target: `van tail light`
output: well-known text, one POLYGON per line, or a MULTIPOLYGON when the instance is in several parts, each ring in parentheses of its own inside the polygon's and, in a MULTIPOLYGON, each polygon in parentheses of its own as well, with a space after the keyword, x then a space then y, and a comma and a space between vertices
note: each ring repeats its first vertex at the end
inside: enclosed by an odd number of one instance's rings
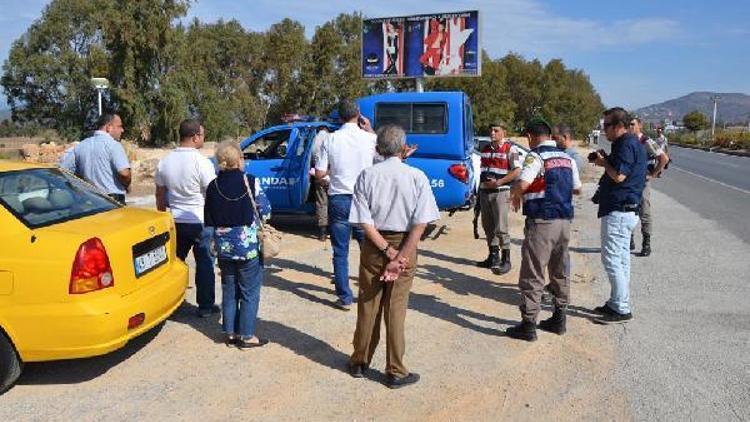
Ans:
POLYGON ((455 164, 450 166, 448 170, 451 175, 460 181, 464 183, 468 183, 469 176, 469 172, 467 168, 464 164, 455 164))
POLYGON ((114 279, 108 255, 104 246, 99 238, 92 238, 81 244, 75 256, 72 267, 69 288, 69 294, 83 294, 111 287, 114 285, 114 279))

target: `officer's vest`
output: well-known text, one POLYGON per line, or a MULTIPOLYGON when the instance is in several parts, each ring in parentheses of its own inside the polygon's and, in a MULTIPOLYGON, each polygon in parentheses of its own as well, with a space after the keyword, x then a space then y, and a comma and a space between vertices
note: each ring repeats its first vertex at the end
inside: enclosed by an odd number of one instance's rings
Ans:
POLYGON ((485 176, 490 175, 498 176, 500 178, 508 174, 510 167, 510 152, 512 145, 511 143, 506 141, 496 150, 493 149, 493 144, 487 145, 481 152, 481 173, 485 175, 485 176))
POLYGON ((554 219, 572 219, 574 214, 572 200, 573 186, 572 159, 562 150, 555 147, 542 145, 529 152, 542 158, 543 163, 541 172, 530 185, 524 194, 523 214, 528 218, 549 220, 554 219))

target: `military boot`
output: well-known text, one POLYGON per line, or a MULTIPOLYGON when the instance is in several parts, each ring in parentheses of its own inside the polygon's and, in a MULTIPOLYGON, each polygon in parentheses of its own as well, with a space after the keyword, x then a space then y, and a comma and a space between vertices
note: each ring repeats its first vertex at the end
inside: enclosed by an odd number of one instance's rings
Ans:
POLYGON ((492 268, 499 265, 499 248, 496 246, 491 246, 489 249, 489 253, 487 258, 484 261, 480 261, 476 263, 477 266, 483 268, 492 268))
POLYGON ((565 334, 566 330, 566 315, 565 308, 558 308, 556 307, 554 311, 552 316, 546 320, 540 321, 538 325, 541 330, 561 335, 565 334))
POLYGON ((641 256, 646 257, 647 257, 651 254, 650 235, 644 233, 643 238, 641 253, 641 256))
POLYGON ((511 270, 510 251, 509 249, 502 249, 502 253, 498 268, 497 269, 493 267, 492 270, 494 274, 501 275, 508 273, 511 270))
POLYGON ((506 335, 512 338, 517 339, 523 340, 531 342, 537 340, 536 329, 535 324, 532 322, 523 321, 519 324, 506 329, 506 335))

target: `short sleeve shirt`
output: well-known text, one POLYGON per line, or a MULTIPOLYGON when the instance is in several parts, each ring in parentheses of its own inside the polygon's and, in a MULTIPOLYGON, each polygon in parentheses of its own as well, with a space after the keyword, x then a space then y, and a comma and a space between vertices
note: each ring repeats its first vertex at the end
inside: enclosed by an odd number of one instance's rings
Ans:
POLYGON ((94 135, 84 140, 76 146, 70 154, 65 158, 61 164, 103 191, 108 194, 126 194, 126 187, 119 181, 118 173, 131 167, 125 151, 121 143, 115 140, 107 133, 103 131, 96 131, 94 135))
POLYGON ((178 147, 166 156, 159 162, 155 176, 155 185, 167 188, 167 202, 176 223, 185 223, 202 224, 204 220, 204 195, 209 184, 216 176, 214 167, 208 158, 204 157, 196 148, 178 147))
POLYGON ((403 232, 409 232, 414 225, 430 223, 439 219, 439 211, 427 177, 422 171, 403 163, 398 157, 390 157, 384 161, 364 170, 359 176, 355 186, 349 220, 353 224, 372 224, 379 230, 403 232))
POLYGON ((329 136, 322 142, 319 158, 315 166, 316 170, 327 171, 330 177, 329 195, 347 194, 351 195, 354 190, 354 186, 360 173, 366 168, 371 167, 376 156, 375 147, 376 135, 361 129, 354 123, 346 123, 338 130, 329 136))

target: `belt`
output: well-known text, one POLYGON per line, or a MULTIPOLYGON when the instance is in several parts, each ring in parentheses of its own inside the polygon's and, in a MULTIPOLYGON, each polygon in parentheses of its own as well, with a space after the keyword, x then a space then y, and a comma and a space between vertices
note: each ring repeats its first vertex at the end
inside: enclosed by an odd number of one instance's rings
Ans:
POLYGON ((632 212, 639 213, 640 209, 640 205, 638 204, 622 204, 624 205, 620 205, 612 207, 611 211, 626 212, 632 212))
POLYGON ((480 188, 479 191, 481 192, 490 193, 502 191, 510 190, 510 185, 503 185, 503 186, 496 188, 493 189, 489 188, 480 188))
POLYGON ((381 230, 379 231, 381 235, 397 235, 408 234, 408 232, 404 231, 393 231, 381 230))

